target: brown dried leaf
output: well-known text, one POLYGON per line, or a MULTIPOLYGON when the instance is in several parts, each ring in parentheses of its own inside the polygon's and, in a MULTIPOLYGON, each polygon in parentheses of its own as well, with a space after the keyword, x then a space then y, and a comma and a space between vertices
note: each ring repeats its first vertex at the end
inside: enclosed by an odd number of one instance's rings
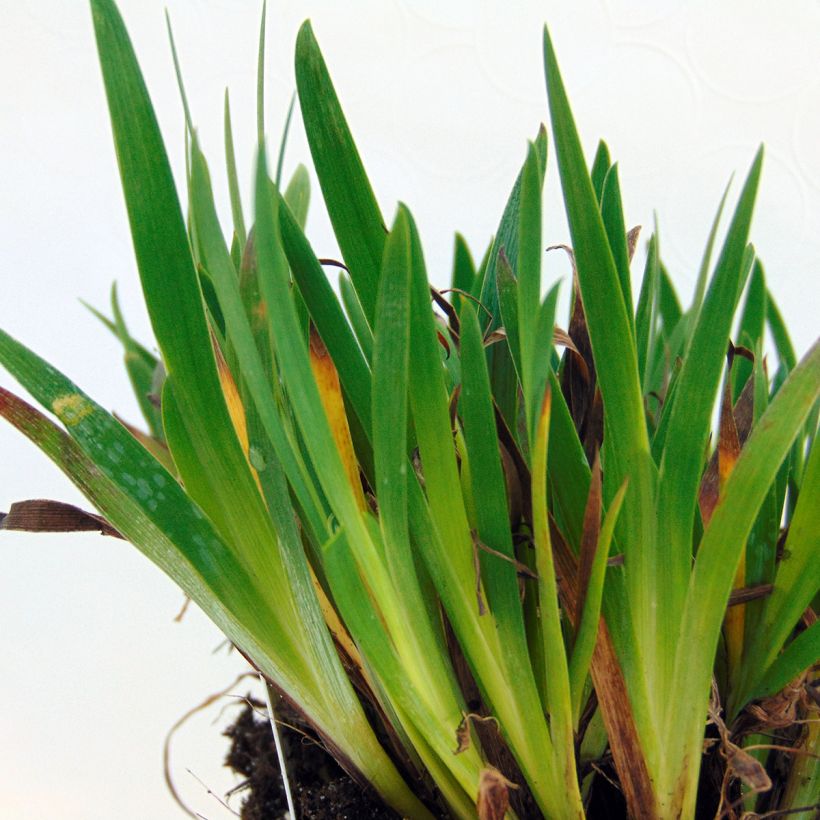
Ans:
POLYGON ((757 722, 756 731, 763 732, 769 732, 790 727, 798 720, 798 707, 804 703, 807 690, 805 685, 808 675, 804 673, 788 685, 780 692, 770 697, 748 706, 747 710, 750 716, 757 722))
POLYGON ((38 499, 14 502, 7 514, 0 513, 0 529, 33 532, 64 532, 97 531, 104 535, 123 539, 122 535, 100 515, 87 512, 75 506, 57 501, 38 499))
POLYGON ((627 239, 628 259, 631 264, 637 245, 642 226, 638 225, 629 230, 627 234, 627 239))
POLYGON ((444 298, 442 292, 431 286, 430 289, 431 296, 436 305, 443 311, 447 318, 450 329, 457 335, 460 333, 460 325, 458 315, 453 305, 444 298))
POLYGON ((490 547, 479 540, 477 535, 474 530, 471 534, 475 545, 479 550, 512 564, 515 568, 518 575, 533 579, 537 579, 537 574, 528 566, 520 561, 497 550, 490 547))
POLYGON ((774 588, 773 584, 761 584, 753 586, 738 588, 732 591, 727 606, 731 607, 743 604, 766 597, 771 594, 774 588))
POLYGON ((444 335, 440 330, 436 330, 437 339, 444 349, 446 354, 446 358, 449 359, 451 354, 451 351, 449 343, 444 335))
POLYGON ((468 717, 465 713, 456 730, 456 736, 457 746, 453 753, 455 755, 461 754, 469 749, 471 745, 471 741, 470 726, 468 717))
POLYGON ((485 348, 499 342, 507 339, 506 328, 501 327, 487 334, 482 341, 485 348))
POLYGON ((602 485, 599 453, 596 452, 591 478, 587 502, 585 510, 579 555, 578 578, 578 592, 576 604, 576 623, 580 623, 599 538, 601 517, 602 499, 602 485))
POLYGON ((727 380, 721 410, 719 429, 718 452, 718 465, 719 487, 722 489, 729 477, 739 457, 741 448, 731 400, 731 388, 729 380, 727 380))
POLYGON ((747 786, 757 793, 770 790, 772 786, 772 781, 760 761, 739 747, 734 747, 728 757, 727 762, 729 771, 738 778, 747 786))
MULTIPOLYGON (((708 524, 719 496, 719 446, 713 454, 703 476, 699 492, 698 503, 704 525, 708 524)), ((748 380, 733 409, 733 419, 737 440, 741 448, 750 433, 753 421, 753 407, 754 397, 752 380, 748 380)))
POLYGON ((556 325, 553 330, 553 344, 564 346, 579 356, 581 355, 570 336, 566 331, 556 325))
POLYGON ((518 788, 493 767, 489 767, 481 771, 477 804, 477 809, 479 820, 503 820, 509 808, 509 788, 518 788))
POLYGON ((547 252, 555 250, 564 250, 569 258, 572 270, 573 278, 575 278, 577 274, 577 270, 574 253, 573 249, 569 245, 563 244, 555 244, 546 248, 547 252))

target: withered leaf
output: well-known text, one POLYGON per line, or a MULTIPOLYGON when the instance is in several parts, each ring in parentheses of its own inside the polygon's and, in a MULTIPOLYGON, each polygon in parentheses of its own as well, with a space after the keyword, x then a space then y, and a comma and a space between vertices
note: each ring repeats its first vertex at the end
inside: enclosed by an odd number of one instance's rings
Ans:
POLYGON ((7 514, 0 513, 0 529, 33 532, 64 532, 97 531, 104 535, 119 538, 124 537, 100 515, 87 512, 70 504, 51 500, 37 499, 14 502, 7 514))
POLYGON ((630 262, 632 261, 637 245, 642 226, 638 225, 629 230, 627 234, 627 240, 628 258, 630 262))
POLYGON ((494 766, 481 770, 477 803, 477 809, 479 820, 503 820, 509 808, 509 789, 518 787, 507 779, 494 766))
POLYGON ((756 793, 769 791, 772 786, 772 781, 760 761, 742 749, 734 747, 728 759, 728 766, 731 772, 756 793))
POLYGON ((596 452, 591 478, 587 502, 584 514, 578 569, 578 591, 576 603, 576 623, 580 623, 599 538, 601 518, 602 496, 602 485, 599 453, 596 452))

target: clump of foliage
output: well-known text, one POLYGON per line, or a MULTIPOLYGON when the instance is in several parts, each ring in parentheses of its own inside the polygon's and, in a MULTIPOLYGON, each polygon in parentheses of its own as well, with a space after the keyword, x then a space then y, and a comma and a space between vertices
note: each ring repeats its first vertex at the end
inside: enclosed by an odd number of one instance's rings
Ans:
MULTIPOLYGON (((798 362, 748 236, 763 154, 753 160, 714 266, 712 252, 723 203, 714 221, 692 304, 682 309, 652 235, 637 305, 633 304, 630 265, 637 236, 625 228, 617 168, 602 143, 590 171, 586 164, 548 32, 543 35, 551 136, 571 233, 573 301, 567 330, 555 327, 556 286, 542 296, 542 194, 549 148, 544 127, 530 144, 490 247, 477 268, 462 238, 456 240, 452 288, 431 288, 416 222, 403 204, 387 229, 308 22, 295 45, 298 95, 315 168, 343 258, 339 299, 304 231, 310 183, 301 166, 286 187, 270 169, 261 117, 252 228, 245 230, 226 99, 226 146, 234 225, 229 244, 217 219, 208 169, 188 109, 188 212, 183 214, 149 97, 122 20, 111 0, 91 0, 95 29, 136 257, 160 357, 130 338, 116 302, 110 326, 125 346, 126 363, 150 431, 129 430, 62 375, 9 336, 0 332, 0 361, 61 426, 3 390, 0 411, 68 473, 107 522, 173 578, 312 726, 344 768, 370 783, 403 817, 584 817, 603 772, 617 781, 632 816, 672 818, 747 810, 812 813, 818 787, 817 663, 820 631, 812 604, 820 585, 820 448, 813 448, 820 388, 820 344, 798 362), (718 435, 710 437, 715 402, 720 404, 718 435), (767 329, 775 350, 763 353, 767 329)), ((23 505, 6 517, 6 526, 35 525, 44 518, 23 505)))

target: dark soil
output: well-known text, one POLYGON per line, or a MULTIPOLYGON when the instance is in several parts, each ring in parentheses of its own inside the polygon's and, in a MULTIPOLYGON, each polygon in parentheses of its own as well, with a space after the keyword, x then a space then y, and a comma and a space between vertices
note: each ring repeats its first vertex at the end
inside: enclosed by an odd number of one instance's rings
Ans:
MULTIPOLYGON (((314 733, 283 700, 276 709, 298 820, 399 820, 398 815, 386 806, 376 793, 353 780, 326 751, 314 733)), ((246 779, 233 791, 244 795, 240 815, 243 820, 283 820, 287 807, 273 737, 264 705, 247 697, 245 707, 224 734, 231 739, 231 747, 224 764, 246 779)), ((596 763, 596 774, 588 799, 587 816, 599 820, 627 820, 626 805, 617 783, 617 777, 610 756, 606 755, 596 763)), ((715 742, 703 758, 696 820, 712 820, 718 805, 726 763, 721 755, 714 726, 710 726, 706 737, 715 742)), ((767 768, 774 785, 770 795, 764 795, 757 809, 777 806, 777 798, 787 778, 789 759, 782 754, 771 754, 767 768)), ((795 726, 784 730, 772 739, 776 744, 794 745, 803 726, 795 726)), ((525 802, 514 807, 520 820, 532 820, 543 817, 534 805, 525 802)), ((740 782, 734 781, 725 796, 728 804, 740 801, 740 782)))
MULTIPOLYGON (((398 816, 383 803, 375 793, 364 789, 349 776, 324 749, 309 728, 282 703, 277 709, 277 718, 295 727, 279 725, 295 807, 300 820, 397 820, 398 816)), ((247 779, 235 789, 245 794, 240 810, 242 820, 279 820, 286 815, 287 805, 271 728, 263 705, 248 698, 248 702, 235 721, 224 733, 232 743, 224 764, 247 779)))

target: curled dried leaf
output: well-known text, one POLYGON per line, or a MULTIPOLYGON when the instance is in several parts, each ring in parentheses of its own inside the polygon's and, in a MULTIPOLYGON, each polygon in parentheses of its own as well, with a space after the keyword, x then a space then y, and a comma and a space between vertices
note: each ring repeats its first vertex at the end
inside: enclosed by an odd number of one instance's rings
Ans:
POLYGON ((807 690, 805 684, 808 675, 804 673, 788 685, 780 692, 770 697, 748 706, 747 711, 757 722, 757 731, 764 732, 791 727, 798 719, 798 709, 805 701, 807 690))
POLYGON ((571 246, 564 244, 555 244, 546 248, 547 252, 555 250, 564 250, 569 258, 572 268, 573 277, 574 279, 577 273, 574 252, 571 246))
POLYGON ((581 355, 580 352, 573 341, 568 332, 557 326, 555 326, 553 332, 553 344, 564 346, 579 356, 581 355))
POLYGON ((735 746, 727 756, 727 765, 730 772, 756 793, 769 791, 772 786, 772 781, 760 761, 742 749, 735 746))
POLYGON ((453 754, 457 755, 462 753, 470 748, 471 744, 470 726, 469 724, 468 717, 465 713, 456 730, 456 736, 457 746, 453 753, 453 754))
POLYGON ((479 820, 502 820, 509 808, 509 789, 518 787, 506 778, 502 773, 493 767, 489 767, 481 771, 477 804, 477 811, 479 820))
POLYGON ((498 721, 494 716, 488 715, 483 715, 473 712, 462 714, 462 718, 456 730, 457 746, 453 753, 456 755, 461 753, 470 748, 471 740, 470 729, 473 724, 480 724, 493 723, 498 730, 498 721))

